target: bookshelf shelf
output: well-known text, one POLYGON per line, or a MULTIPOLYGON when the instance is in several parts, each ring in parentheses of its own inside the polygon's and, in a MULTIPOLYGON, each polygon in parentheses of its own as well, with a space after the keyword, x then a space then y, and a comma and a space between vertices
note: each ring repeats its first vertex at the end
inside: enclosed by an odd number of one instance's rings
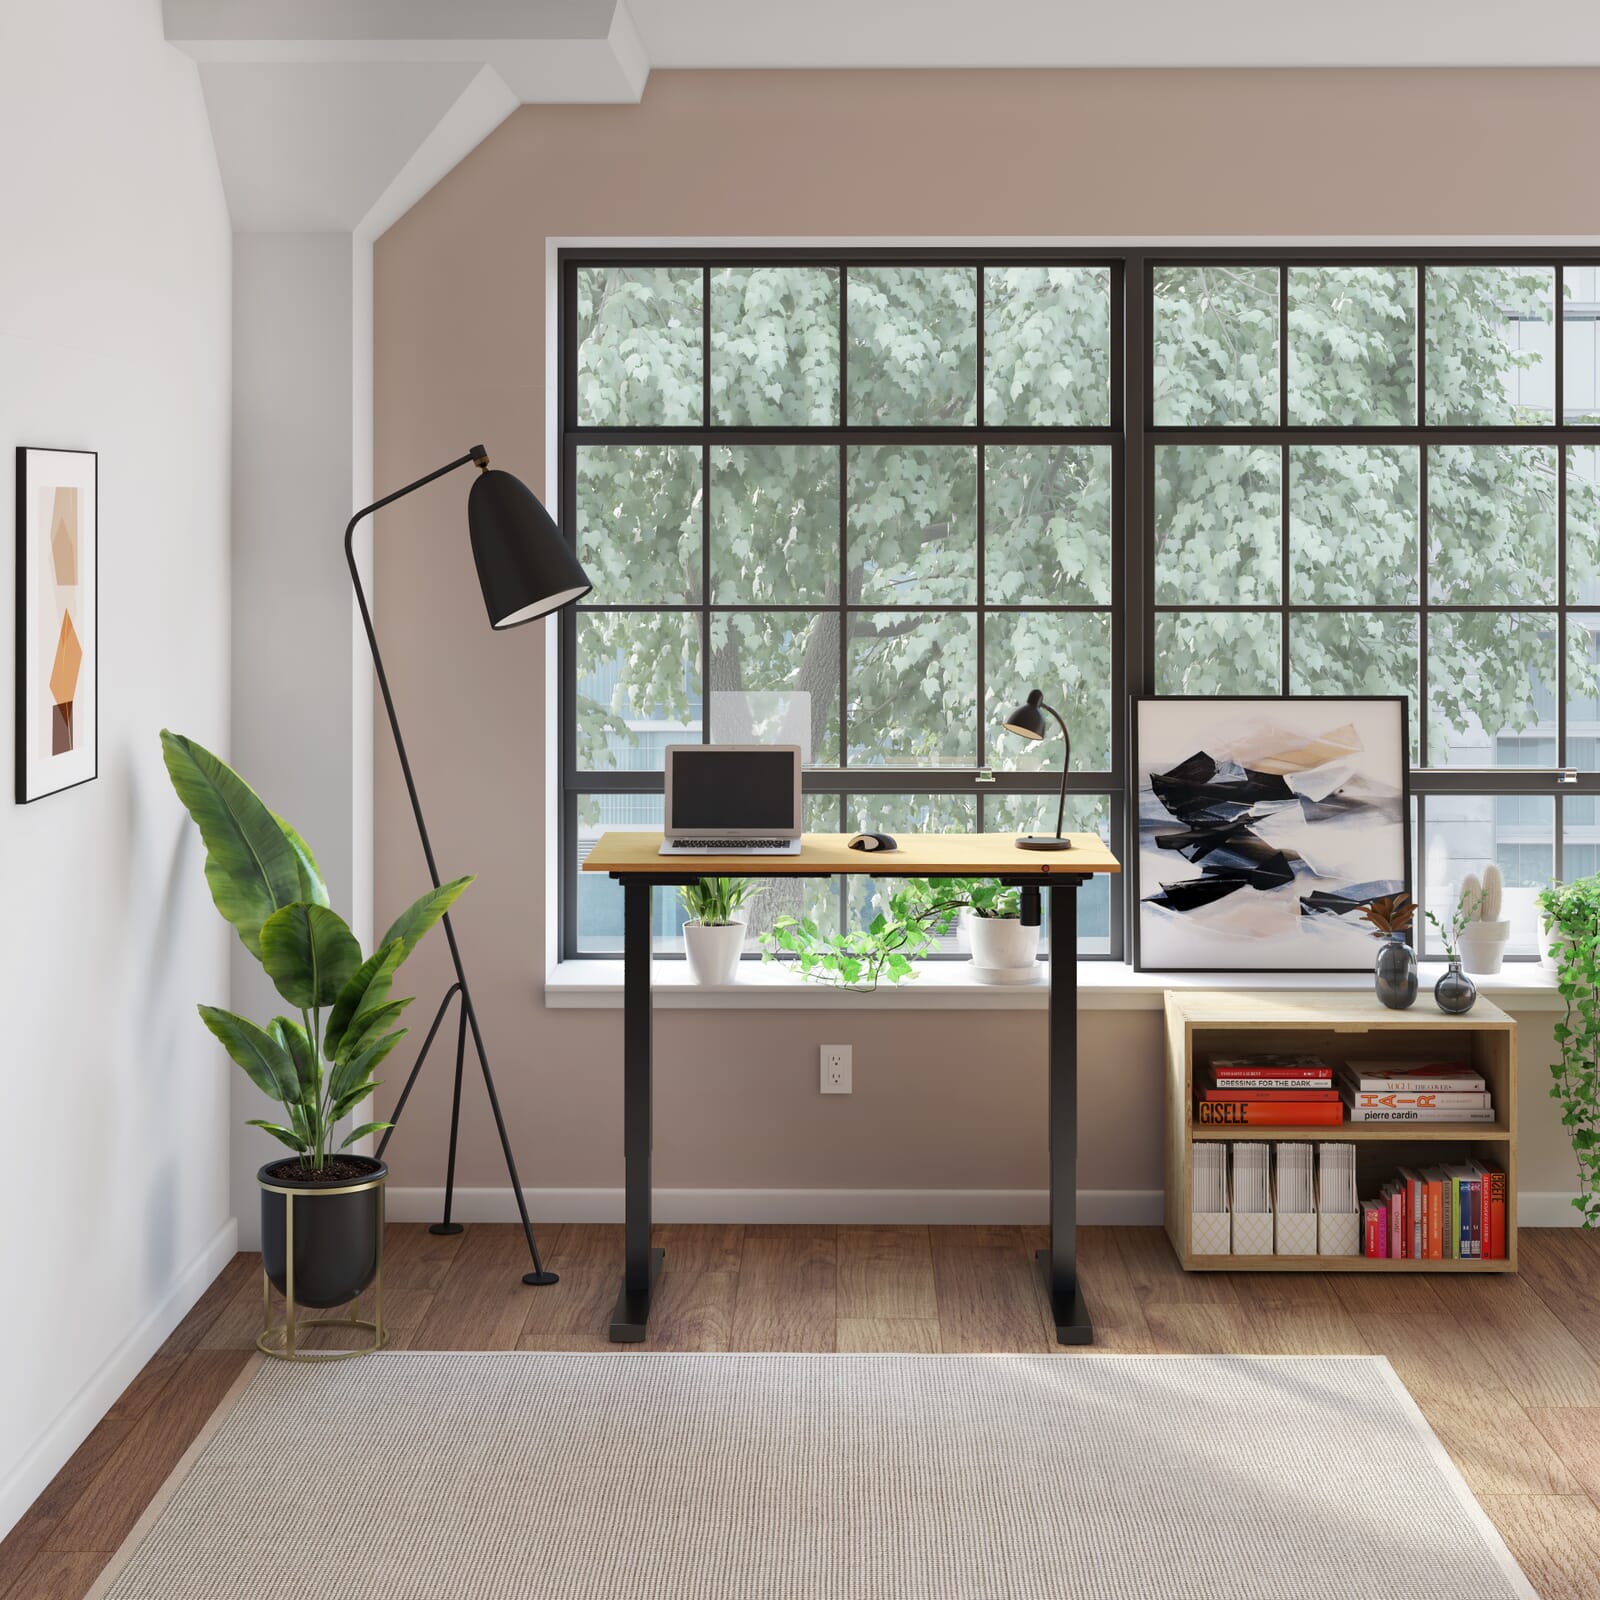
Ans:
POLYGON ((1504 1273, 1517 1271, 1516 1191, 1517 1119, 1516 1024, 1483 996, 1464 1018, 1440 1013, 1425 993, 1410 1011, 1389 1011, 1369 992, 1317 993, 1171 990, 1164 1001, 1167 1049, 1166 1138, 1166 1229, 1186 1271, 1278 1271, 1504 1273), (1358 1190, 1367 1195, 1398 1166, 1429 1165, 1478 1157, 1492 1160, 1506 1171, 1506 1259, 1371 1259, 1364 1256, 1199 1254, 1191 1248, 1192 1144, 1217 1141, 1259 1140, 1351 1143, 1357 1146, 1358 1190), (1341 1124, 1333 1126, 1200 1126, 1193 1121, 1196 1074, 1215 1056, 1292 1051, 1341 1060, 1469 1061, 1488 1083, 1498 1118, 1493 1124, 1341 1124))
POLYGON ((1503 1142, 1512 1139, 1511 1129, 1499 1124, 1392 1124, 1366 1125, 1346 1123, 1333 1126, 1268 1126, 1264 1127, 1209 1125, 1191 1127, 1191 1137, 1196 1140, 1297 1140, 1316 1141, 1354 1137, 1366 1142, 1398 1141, 1403 1142, 1447 1141, 1452 1142, 1497 1140, 1503 1142))

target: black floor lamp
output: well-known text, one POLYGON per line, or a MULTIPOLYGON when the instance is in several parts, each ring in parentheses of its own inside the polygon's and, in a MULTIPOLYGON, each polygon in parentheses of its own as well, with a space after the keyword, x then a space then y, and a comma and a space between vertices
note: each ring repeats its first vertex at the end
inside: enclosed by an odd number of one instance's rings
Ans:
MULTIPOLYGON (((347 526, 344 551, 431 880, 436 888, 441 882, 353 550, 353 532, 365 517, 470 462, 480 468, 467 500, 470 539, 491 627, 501 630, 548 615, 588 594, 591 585, 576 556, 539 500, 514 475, 491 470, 483 446, 475 445, 468 453, 356 513, 347 526)), ((557 1283, 557 1275, 543 1268, 450 916, 445 914, 443 923, 456 981, 446 990, 376 1152, 381 1158, 452 999, 459 996, 460 1010, 443 1221, 429 1229, 436 1234, 459 1234, 461 1225, 450 1220, 467 1034, 470 1028, 534 1268, 522 1282, 540 1286, 557 1283)))

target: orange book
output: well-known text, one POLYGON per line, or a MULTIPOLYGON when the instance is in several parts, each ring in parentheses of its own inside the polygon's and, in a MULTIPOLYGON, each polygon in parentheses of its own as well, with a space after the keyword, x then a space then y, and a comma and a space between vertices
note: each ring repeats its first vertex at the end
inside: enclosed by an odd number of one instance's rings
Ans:
POLYGON ((1475 1160, 1469 1163, 1481 1175, 1483 1216, 1483 1258, 1504 1260, 1507 1256, 1506 1219, 1506 1179, 1504 1171, 1481 1161, 1475 1160))
POLYGON ((1436 1166, 1424 1169, 1425 1187, 1425 1253, 1428 1259, 1443 1259, 1443 1210, 1445 1177, 1442 1168, 1436 1166))
POLYGON ((1329 1126, 1343 1124, 1344 1108, 1340 1102, 1282 1102, 1267 1100, 1243 1101, 1201 1101, 1196 1104, 1196 1121, 1202 1125, 1261 1126, 1329 1126))

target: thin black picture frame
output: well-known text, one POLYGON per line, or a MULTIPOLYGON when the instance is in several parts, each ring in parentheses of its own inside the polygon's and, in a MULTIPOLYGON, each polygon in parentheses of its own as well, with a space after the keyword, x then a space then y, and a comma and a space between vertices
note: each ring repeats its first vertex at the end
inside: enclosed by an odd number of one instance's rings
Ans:
POLYGON ((1322 704, 1333 706, 1392 706, 1398 711, 1398 734, 1403 860, 1401 877, 1407 894, 1414 897, 1409 732, 1409 695, 1368 696, 1288 695, 1166 695, 1131 696, 1129 708, 1129 747, 1127 849, 1128 860, 1123 863, 1131 881, 1130 929, 1134 970, 1141 972, 1166 973, 1235 974, 1243 972, 1315 974, 1367 972, 1368 966, 1325 967, 1146 965, 1143 950, 1143 885, 1139 810, 1144 768, 1139 744, 1139 711, 1144 704, 1203 704, 1213 711, 1220 706, 1322 704))
POLYGON ((88 784, 98 779, 100 706, 99 677, 100 600, 98 583, 100 526, 99 477, 99 453, 95 450, 58 446, 17 445, 15 455, 15 541, 14 800, 17 805, 27 805, 88 784), (93 544, 94 624, 89 663, 94 689, 93 769, 88 776, 36 794, 28 794, 27 771, 27 714, 30 689, 27 626, 28 592, 28 530, 29 456, 37 454, 85 457, 92 461, 94 530, 93 544))

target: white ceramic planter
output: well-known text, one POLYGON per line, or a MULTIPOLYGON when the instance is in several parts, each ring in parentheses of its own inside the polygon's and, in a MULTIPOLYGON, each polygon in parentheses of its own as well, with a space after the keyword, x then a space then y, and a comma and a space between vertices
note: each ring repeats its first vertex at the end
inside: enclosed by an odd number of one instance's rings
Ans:
POLYGON ((746 932, 746 923, 741 919, 724 925, 707 925, 697 921, 686 922, 683 929, 686 954, 691 973, 696 983, 705 986, 728 984, 734 981, 742 953, 746 932))
POLYGON ((1020 985, 1042 982, 1042 969, 1037 961, 1040 927, 1024 926, 1019 918, 985 918, 963 913, 968 942, 972 953, 974 979, 981 983, 1001 985, 1020 985))
POLYGON ((1559 966, 1554 951, 1556 946, 1566 940, 1564 935, 1554 932, 1542 908, 1536 908, 1536 916, 1541 968, 1551 972, 1558 972, 1559 966))
POLYGON ((1501 920, 1492 922, 1469 922, 1461 931, 1458 942, 1464 970, 1470 974, 1481 975, 1492 975, 1499 972, 1510 935, 1510 921, 1501 920))

